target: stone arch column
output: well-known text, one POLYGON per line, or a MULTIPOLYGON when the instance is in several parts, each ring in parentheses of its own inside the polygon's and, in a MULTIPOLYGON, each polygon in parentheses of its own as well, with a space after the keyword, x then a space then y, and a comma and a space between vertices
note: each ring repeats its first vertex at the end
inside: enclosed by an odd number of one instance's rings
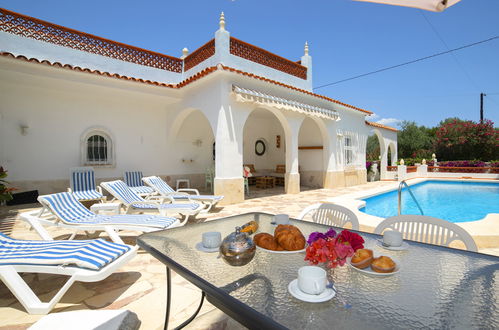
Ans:
POLYGON ((377 137, 380 148, 380 154, 381 158, 380 163, 380 178, 381 180, 386 179, 386 175, 388 162, 387 161, 388 147, 385 141, 385 139, 381 131, 377 129, 373 129, 373 131, 377 137))

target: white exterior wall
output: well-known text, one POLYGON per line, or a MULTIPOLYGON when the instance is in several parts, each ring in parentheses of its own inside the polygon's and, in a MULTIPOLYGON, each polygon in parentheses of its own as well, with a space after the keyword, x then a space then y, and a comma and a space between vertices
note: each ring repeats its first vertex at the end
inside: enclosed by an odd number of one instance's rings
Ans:
POLYGON ((22 55, 28 58, 35 58, 39 60, 47 60, 51 62, 58 62, 62 64, 69 64, 83 68, 88 68, 94 70, 99 70, 104 72, 117 73, 121 75, 166 83, 175 83, 180 82, 182 78, 182 74, 133 63, 119 60, 108 57, 82 51, 49 43, 4 32, 0 32, 0 51, 6 51, 16 55, 22 55))
POLYGON ((116 165, 112 167, 97 168, 96 177, 119 177, 125 170, 140 169, 147 173, 161 173, 166 165, 166 131, 164 127, 166 120, 166 110, 160 101, 114 89, 104 89, 91 86, 43 78, 37 78, 18 74, 16 78, 24 81, 16 85, 0 80, 0 92, 2 101, 0 107, 3 119, 1 123, 0 136, 2 143, 2 157, 0 161, 9 171, 9 180, 37 180, 64 179, 68 178, 69 168, 82 165, 80 158, 80 140, 84 132, 90 128, 96 126, 105 128, 111 135, 116 153, 116 165), (29 128, 25 136, 21 135, 20 124, 27 124, 29 128))

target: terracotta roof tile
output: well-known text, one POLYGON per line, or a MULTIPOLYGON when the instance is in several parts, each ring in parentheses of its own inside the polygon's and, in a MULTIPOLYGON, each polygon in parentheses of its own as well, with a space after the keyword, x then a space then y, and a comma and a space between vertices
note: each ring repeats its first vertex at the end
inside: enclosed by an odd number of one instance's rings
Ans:
POLYGON ((365 121, 366 125, 367 125, 379 128, 386 129, 392 131, 397 132, 399 131, 395 128, 388 126, 383 125, 378 123, 373 122, 365 121))
POLYGON ((363 112, 367 114, 372 114, 373 112, 353 106, 334 99, 328 97, 323 95, 318 94, 308 91, 289 85, 273 80, 246 72, 236 69, 229 67, 223 66, 224 69, 229 71, 238 73, 247 76, 274 84, 290 89, 294 90, 316 97, 338 104, 339 104, 352 109, 363 112))
MULTIPOLYGON (((47 60, 41 60, 34 58, 28 58, 22 55, 17 55, 7 52, 0 52, 0 56, 8 57, 29 62, 47 65, 76 71, 89 73, 124 80, 143 83, 162 87, 173 88, 181 88, 213 72, 217 71, 217 66, 208 67, 188 78, 176 84, 169 84, 138 78, 97 70, 92 70, 88 68, 82 68, 78 66, 74 66, 67 64, 62 64, 58 62, 51 62, 47 60)), ((316 97, 368 114, 372 114, 372 112, 344 103, 334 99, 289 85, 257 75, 219 64, 220 69, 249 77, 270 83, 316 97)), ((377 127, 390 129, 394 130, 394 129, 382 125, 377 127)))

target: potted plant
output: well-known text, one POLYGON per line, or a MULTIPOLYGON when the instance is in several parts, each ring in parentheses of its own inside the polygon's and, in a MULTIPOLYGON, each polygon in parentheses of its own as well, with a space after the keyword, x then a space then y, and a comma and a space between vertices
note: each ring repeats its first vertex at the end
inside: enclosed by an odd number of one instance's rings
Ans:
POLYGON ((11 191, 15 189, 14 188, 10 188, 5 185, 8 183, 5 179, 7 176, 7 171, 2 167, 0 167, 0 204, 2 204, 6 201, 8 201, 12 199, 11 191))

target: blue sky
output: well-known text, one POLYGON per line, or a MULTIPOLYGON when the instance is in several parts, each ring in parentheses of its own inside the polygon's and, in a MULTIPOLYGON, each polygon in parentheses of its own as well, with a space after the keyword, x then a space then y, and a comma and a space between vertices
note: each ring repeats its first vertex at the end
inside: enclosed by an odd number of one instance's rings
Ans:
MULTIPOLYGON (((308 40, 313 61, 314 86, 319 86, 386 67, 434 54, 499 35, 499 0, 463 0, 442 13, 424 12, 417 9, 345 0, 311 0, 307 1, 283 0, 225 0, 139 1, 83 1, 49 0, 40 1, 0 0, 0 7, 110 39, 179 57, 183 46, 193 50, 212 38, 218 26, 218 18, 221 11, 225 12, 228 32, 233 36, 292 60, 297 60, 302 56, 304 42, 308 40)), ((485 98, 485 117, 494 121, 499 127, 499 38, 487 43, 384 72, 315 90, 314 91, 375 112, 378 116, 372 120, 395 126, 395 120, 412 120, 421 125, 434 126, 447 117, 458 117, 477 121, 479 117, 479 94, 483 92, 488 94, 485 98)))

